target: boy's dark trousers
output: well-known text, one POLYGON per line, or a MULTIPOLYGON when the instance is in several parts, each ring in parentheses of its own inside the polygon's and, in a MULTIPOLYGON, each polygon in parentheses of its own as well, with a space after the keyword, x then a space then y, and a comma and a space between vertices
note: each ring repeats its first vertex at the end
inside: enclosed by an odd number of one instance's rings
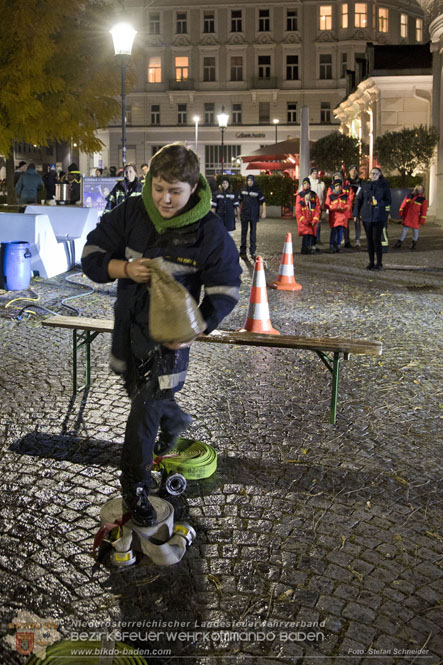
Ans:
POLYGON ((367 248, 370 264, 374 266, 374 255, 376 256, 377 264, 382 266, 382 255, 383 249, 381 244, 384 227, 386 223, 382 221, 378 222, 365 222, 363 219, 363 224, 365 229, 367 240, 367 248))
POLYGON ((301 253, 306 254, 311 253, 311 251, 315 237, 314 235, 306 234, 308 235, 303 235, 302 240, 301 253))
POLYGON ((121 466, 122 474, 120 480, 123 490, 131 492, 136 484, 142 483, 148 492, 151 486, 151 470, 153 458, 153 448, 160 425, 163 431, 173 430, 178 422, 182 421, 185 414, 170 393, 168 398, 159 399, 154 396, 154 382, 157 383, 157 379, 145 381, 136 388, 132 397, 131 409, 127 422, 121 457, 121 466))
POLYGON ((241 235, 240 254, 246 254, 247 238, 248 228, 250 224, 250 254, 255 256, 256 252, 256 233, 257 221, 247 220, 241 219, 241 235))

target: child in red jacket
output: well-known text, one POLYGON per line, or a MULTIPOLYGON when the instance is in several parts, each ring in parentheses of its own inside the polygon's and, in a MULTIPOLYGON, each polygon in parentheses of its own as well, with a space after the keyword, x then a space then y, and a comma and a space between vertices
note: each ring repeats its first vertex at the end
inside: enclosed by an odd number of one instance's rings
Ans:
POLYGON ((405 197, 400 207, 400 215, 403 220, 403 229, 400 238, 394 246, 394 249, 399 249, 407 234, 408 228, 412 228, 412 243, 410 249, 415 250, 419 233, 419 225, 425 225, 428 203, 424 195, 424 187, 421 185, 416 185, 414 189, 410 195, 405 197))
POLYGON ((316 236, 317 226, 319 221, 321 209, 320 202, 317 194, 311 190, 310 178, 305 178, 302 182, 302 188, 296 198, 295 214, 297 222, 298 231, 298 235, 302 237, 302 241, 301 254, 308 254, 315 253, 313 246, 313 242, 316 236))
POLYGON ((329 224, 331 229, 330 240, 330 246, 329 253, 339 252, 344 230, 348 224, 348 218, 351 217, 352 212, 353 194, 343 186, 343 181, 339 178, 334 179, 331 187, 329 188, 325 204, 326 209, 329 211, 329 224))

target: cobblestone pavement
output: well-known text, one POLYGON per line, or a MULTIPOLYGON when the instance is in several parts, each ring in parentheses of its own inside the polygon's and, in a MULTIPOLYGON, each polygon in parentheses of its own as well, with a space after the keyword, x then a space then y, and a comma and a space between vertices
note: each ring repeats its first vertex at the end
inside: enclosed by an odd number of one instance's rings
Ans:
MULTIPOLYGON (((93 563, 91 548, 102 505, 118 493, 118 462, 128 403, 119 381, 106 367, 111 336, 102 334, 93 345, 93 384, 89 394, 71 398, 71 334, 40 327, 40 316, 16 320, 17 308, 33 304, 22 300, 5 307, 18 294, 0 293, 1 386, 0 445, 2 539, 0 543, 0 565, 3 594, 0 664, 9 665, 27 662, 16 650, 16 624, 25 611, 43 621, 54 620, 62 640, 100 638, 111 627, 134 634, 116 636, 144 651, 146 662, 161 664, 193 663, 197 665, 303 663, 364 664, 368 663, 443 663, 442 393, 443 227, 429 223, 422 231, 416 251, 388 252, 381 273, 365 272, 366 252, 351 251, 328 255, 326 243, 318 256, 299 256, 299 240, 296 236, 295 275, 304 288, 298 293, 267 291, 272 324, 282 332, 318 336, 342 336, 382 340, 385 352, 379 359, 353 355, 342 368, 337 425, 328 424, 331 376, 313 352, 194 344, 187 383, 178 400, 195 418, 190 435, 215 446, 219 455, 218 472, 209 480, 191 482, 185 495, 174 500, 177 516, 189 519, 198 537, 179 564, 163 569, 146 560, 117 574, 93 563)), ((268 220, 259 224, 259 249, 265 259, 269 282, 276 277, 286 232, 295 230, 292 220, 268 220)), ((80 273, 69 279, 34 280, 30 286, 40 305, 63 314, 59 299, 83 292, 88 282, 80 273)), ((110 317, 115 287, 106 284, 87 297, 69 301, 85 316, 110 317)), ((227 330, 242 326, 248 307, 252 266, 245 262, 240 304, 222 326, 227 330)), ((390 235, 396 240, 401 227, 391 226, 390 235)), ((17 632, 30 632, 25 622, 17 632)))

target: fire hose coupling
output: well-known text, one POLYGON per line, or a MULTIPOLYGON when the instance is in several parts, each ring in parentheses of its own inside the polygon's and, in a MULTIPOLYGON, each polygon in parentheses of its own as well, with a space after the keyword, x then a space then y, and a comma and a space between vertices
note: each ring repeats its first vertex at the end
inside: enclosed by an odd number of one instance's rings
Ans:
POLYGON ((165 488, 168 493, 172 496, 178 496, 184 493, 186 489, 187 485, 187 481, 183 475, 179 473, 175 473, 171 472, 167 477, 165 483, 165 488))
POLYGON ((196 532, 192 526, 187 523, 181 522, 177 522, 174 526, 174 535, 178 535, 183 537, 186 542, 188 547, 190 546, 196 537, 196 532))
POLYGON ((117 567, 125 567, 133 565, 136 561, 136 558, 134 554, 132 549, 127 550, 129 551, 123 552, 113 550, 111 554, 111 563, 117 567))

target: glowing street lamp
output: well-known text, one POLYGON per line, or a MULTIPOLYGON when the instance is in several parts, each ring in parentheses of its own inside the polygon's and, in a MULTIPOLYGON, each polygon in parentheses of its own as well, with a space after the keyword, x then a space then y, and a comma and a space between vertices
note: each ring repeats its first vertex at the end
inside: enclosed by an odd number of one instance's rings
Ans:
POLYGON ((115 55, 120 57, 121 61, 121 87, 122 109, 122 165, 125 166, 126 162, 126 111, 125 88, 125 73, 127 60, 131 54, 134 39, 137 32, 129 23, 119 23, 110 30, 113 40, 115 55))
POLYGON ((279 119, 274 117, 273 122, 275 126, 275 143, 277 143, 277 130, 279 122, 279 119))
POLYGON ((222 112, 217 115, 217 119, 219 127, 221 131, 221 174, 223 177, 224 169, 224 132, 228 125, 229 115, 224 112, 224 107, 222 107, 222 112))
POLYGON ((200 120, 200 116, 196 115, 192 117, 195 124, 195 152, 197 152, 198 148, 198 125, 200 120))

